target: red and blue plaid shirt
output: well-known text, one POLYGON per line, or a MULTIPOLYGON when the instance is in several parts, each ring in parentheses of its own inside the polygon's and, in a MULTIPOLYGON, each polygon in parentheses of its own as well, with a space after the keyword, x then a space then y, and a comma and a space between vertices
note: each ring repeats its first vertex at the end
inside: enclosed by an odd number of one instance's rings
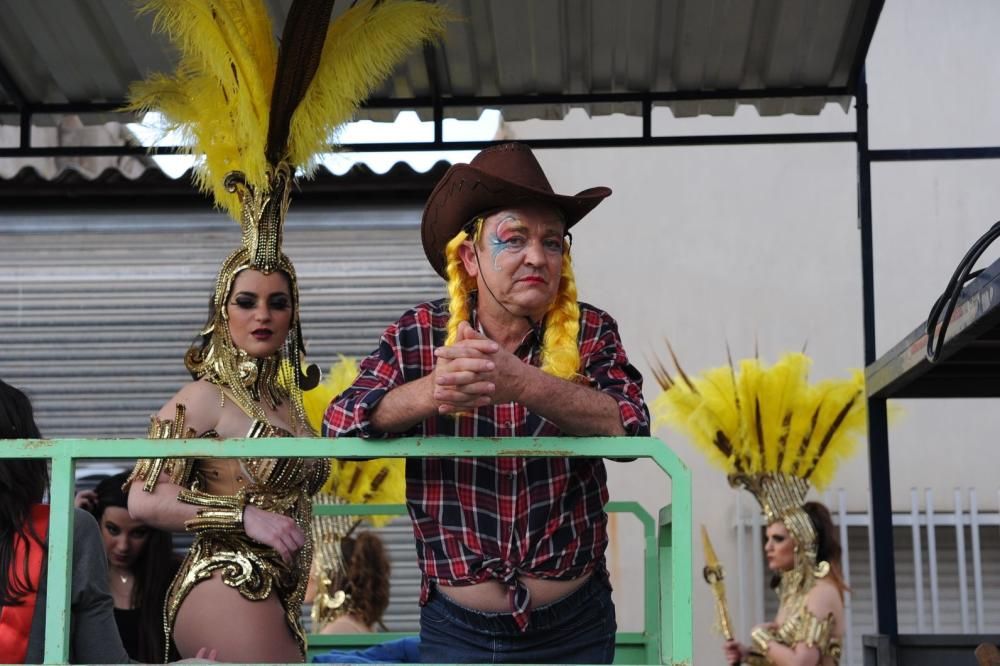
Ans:
MULTIPOLYGON (((560 580, 574 579, 595 571, 603 577, 607 542, 605 503, 608 499, 603 459, 540 457, 517 458, 409 458, 406 465, 408 507, 413 523, 419 562, 424 575, 420 603, 426 603, 431 584, 468 585, 492 579, 502 581, 510 590, 512 612, 522 630, 528 626, 530 602, 528 590, 518 579, 519 575, 560 580)), ((433 372, 433 350, 445 343, 449 315, 445 299, 416 305, 383 333, 378 349, 363 361, 354 383, 331 404, 324 418, 324 436, 386 437, 371 428, 370 414, 385 393, 433 372)), ((622 424, 629 435, 649 435, 649 413, 642 397, 642 377, 628 361, 613 318, 599 309, 580 302, 580 334, 581 373, 589 385, 617 400, 622 424)), ((435 416, 398 435, 413 436, 513 437, 561 436, 562 432, 555 424, 515 402, 484 407, 456 416, 435 416)), ((539 365, 541 330, 529 331, 515 354, 529 364, 539 365)))

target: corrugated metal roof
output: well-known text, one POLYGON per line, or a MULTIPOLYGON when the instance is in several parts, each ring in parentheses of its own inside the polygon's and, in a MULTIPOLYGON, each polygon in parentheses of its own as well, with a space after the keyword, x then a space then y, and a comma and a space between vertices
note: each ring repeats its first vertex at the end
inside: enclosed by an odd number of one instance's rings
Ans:
MULTIPOLYGON (((7 178, 0 177, 0 201, 7 205, 20 201, 34 205, 43 201, 49 203, 68 199, 75 203, 128 199, 148 208, 152 198, 162 197, 177 205, 198 201, 209 203, 209 199, 195 189, 190 170, 175 179, 153 165, 137 174, 129 174, 116 167, 108 167, 97 175, 68 165, 51 178, 29 164, 7 178)), ((402 161, 380 175, 364 164, 356 164, 343 174, 335 174, 321 165, 310 179, 297 179, 294 197, 296 204, 335 200, 339 203, 363 201, 369 199, 423 201, 450 166, 448 162, 440 161, 426 172, 417 171, 402 161)))
MULTIPOLYGON (((804 99, 783 97, 755 102, 762 113, 816 113, 828 101, 845 101, 863 61, 883 0, 457 0, 445 0, 464 19, 454 22, 428 62, 420 52, 409 58, 373 99, 433 98, 505 96, 691 92, 695 97, 721 90, 785 91, 797 88, 837 89, 843 94, 804 99)), ((130 3, 119 0, 77 0, 57 3, 32 0, 4 0, 0 13, 0 111, 58 103, 118 102, 124 98, 129 83, 152 72, 172 69, 173 53, 161 35, 152 34, 150 16, 135 16, 130 3)), ((735 101, 670 101, 676 115, 733 114, 735 101)), ((561 118, 569 104, 547 104, 504 108, 507 119, 561 118)), ((594 114, 641 112, 635 101, 577 102, 594 114)), ((267 0, 274 15, 284 16, 291 0, 267 0)), ((478 108, 448 109, 448 117, 474 117, 478 108)), ((343 11, 348 3, 337 3, 333 12, 343 11)), ((392 110, 372 113, 385 119, 392 110)))

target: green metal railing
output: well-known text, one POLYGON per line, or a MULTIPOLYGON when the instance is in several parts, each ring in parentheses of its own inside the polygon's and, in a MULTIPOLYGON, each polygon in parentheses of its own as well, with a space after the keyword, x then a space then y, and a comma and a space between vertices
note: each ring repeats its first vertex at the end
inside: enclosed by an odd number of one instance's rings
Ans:
MULTIPOLYGON (((637 501, 609 501, 605 508, 608 513, 628 513, 634 515, 642 527, 644 547, 643 568, 643 630, 639 632, 618 632, 616 638, 615 664, 653 664, 659 661, 660 628, 659 617, 659 583, 657 526, 655 520, 637 501)), ((309 634, 308 639, 308 658, 332 649, 345 650, 359 650, 387 641, 414 635, 406 632, 381 632, 370 634, 309 634)), ((318 515, 357 516, 389 515, 396 516, 408 515, 404 504, 316 504, 313 512, 318 515)))
POLYGON ((67 663, 69 647, 69 600, 72 557, 71 520, 74 484, 74 468, 76 460, 151 457, 282 457, 292 452, 299 457, 375 458, 414 457, 516 457, 529 456, 651 458, 668 476, 671 504, 661 509, 657 549, 647 538, 646 568, 658 571, 659 600, 649 588, 657 589, 655 582, 647 581, 645 604, 648 638, 657 649, 660 664, 690 664, 692 656, 692 570, 691 483, 689 470, 667 446, 656 438, 405 438, 380 441, 312 438, 295 439, 91 440, 5 440, 0 458, 47 458, 52 460, 51 505, 45 646, 45 664, 67 663))

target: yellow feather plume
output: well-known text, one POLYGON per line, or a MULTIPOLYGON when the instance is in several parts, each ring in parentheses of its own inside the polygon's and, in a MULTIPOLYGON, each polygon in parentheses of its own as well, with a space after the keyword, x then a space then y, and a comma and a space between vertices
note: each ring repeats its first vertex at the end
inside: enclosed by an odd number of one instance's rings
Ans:
POLYGON ((447 24, 454 17, 442 6, 420 0, 402 0, 394 2, 379 0, 361 0, 340 16, 330 27, 315 79, 293 116, 289 144, 292 163, 310 172, 314 166, 313 159, 316 154, 328 150, 335 129, 352 118, 358 107, 411 51, 422 43, 443 35, 447 24))
MULTIPOLYGON (((177 70, 172 75, 157 74, 130 87, 128 108, 133 111, 159 111, 166 120, 162 132, 179 131, 186 151, 199 157, 195 170, 195 184, 236 220, 240 221, 240 199, 225 189, 222 178, 230 171, 240 170, 255 189, 265 189, 268 164, 265 155, 272 92, 278 61, 278 47, 272 22, 262 0, 146 0, 139 11, 155 13, 154 28, 167 34, 180 53, 177 70)), ((350 119, 367 96, 384 80, 407 54, 424 40, 440 37, 452 16, 439 5, 418 0, 362 0, 330 25, 317 73, 292 119, 288 141, 291 166, 311 170, 317 153, 328 151, 336 129, 350 119)))
POLYGON ((812 360, 802 353, 788 353, 770 368, 757 359, 746 359, 740 362, 737 370, 731 365, 708 370, 700 377, 688 378, 678 366, 678 378, 673 378, 661 365, 654 371, 664 391, 652 404, 654 417, 686 435, 710 460, 730 474, 757 475, 780 472, 807 479, 814 487, 823 488, 830 482, 840 461, 852 453, 858 438, 866 433, 866 418, 863 374, 857 370, 850 379, 827 380, 811 386, 807 379, 812 360))
POLYGON ((155 13, 154 28, 167 34, 180 53, 177 69, 173 75, 158 74, 129 87, 129 109, 141 111, 158 110, 166 120, 164 130, 180 132, 187 151, 200 157, 195 170, 195 183, 201 191, 212 194, 216 202, 238 221, 240 216, 239 199, 224 188, 223 176, 231 170, 241 170, 255 187, 264 184, 267 165, 264 155, 272 84, 277 62, 277 46, 271 28, 271 21, 262 2, 237 0, 150 0, 141 6, 140 11, 155 13))
MULTIPOLYGON (((331 472, 319 493, 335 496, 348 503, 383 504, 400 504, 405 502, 405 461, 401 459, 377 459, 361 461, 331 459, 331 472)), ((316 431, 320 431, 323 417, 329 404, 352 383, 358 372, 358 365, 355 359, 339 356, 339 360, 330 369, 324 382, 303 394, 303 403, 310 423, 316 431)), ((369 516, 368 520, 375 526, 382 526, 391 520, 393 516, 369 516)))

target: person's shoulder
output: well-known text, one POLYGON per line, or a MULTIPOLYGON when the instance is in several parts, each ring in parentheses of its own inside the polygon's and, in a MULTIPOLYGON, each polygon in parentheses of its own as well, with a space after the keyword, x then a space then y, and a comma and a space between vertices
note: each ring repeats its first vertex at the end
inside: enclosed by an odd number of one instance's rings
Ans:
POLYGON ((198 433, 213 429, 218 421, 218 412, 221 408, 219 397, 220 388, 205 379, 199 379, 190 382, 181 387, 168 402, 163 405, 156 416, 161 419, 174 419, 178 405, 184 405, 186 413, 186 424, 198 433))
POLYGON ((219 388, 204 378, 185 383, 174 395, 165 407, 178 403, 183 403, 189 406, 199 401, 207 398, 211 395, 218 396, 219 388))
POLYGON ((103 545, 101 545, 101 540, 100 529, 94 516, 89 512, 79 508, 73 508, 73 518, 74 554, 77 559, 82 555, 87 554, 89 546, 84 545, 90 542, 96 542, 100 547, 102 553, 103 551, 103 545))
POLYGON ((404 317, 408 315, 412 316, 418 313, 427 313, 433 315, 438 315, 443 313, 447 314, 448 310, 448 299, 444 298, 440 298, 419 303, 408 310, 404 315, 404 317))
POLYGON ((393 326, 400 329, 409 328, 415 326, 427 326, 438 327, 447 326, 449 314, 447 299, 438 299, 419 303, 403 313, 393 326))
POLYGON ((835 582, 828 578, 818 579, 806 596, 806 604, 809 611, 817 617, 822 618, 831 613, 836 613, 843 605, 840 590, 835 582))
POLYGON ((96 529, 97 523, 95 518, 89 511, 74 507, 73 511, 74 525, 75 530, 89 530, 92 526, 96 529))
POLYGON ((578 305, 580 313, 581 328, 590 327, 596 328, 609 327, 617 330, 617 322, 611 314, 604 310, 588 303, 580 301, 578 305))

